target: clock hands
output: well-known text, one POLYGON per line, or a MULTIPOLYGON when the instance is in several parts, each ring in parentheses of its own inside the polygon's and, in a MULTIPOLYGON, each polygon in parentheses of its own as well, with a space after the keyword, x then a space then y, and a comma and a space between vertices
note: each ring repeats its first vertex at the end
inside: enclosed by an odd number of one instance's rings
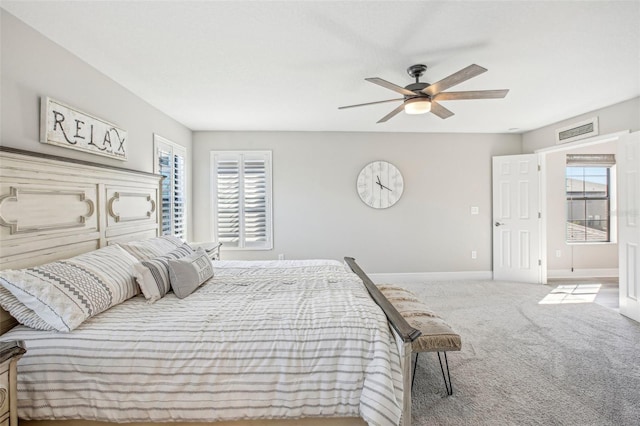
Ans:
POLYGON ((377 182, 375 183, 379 185, 381 189, 386 189, 390 191, 392 191, 391 189, 386 186, 382 184, 381 184, 379 176, 375 176, 377 177, 377 182))

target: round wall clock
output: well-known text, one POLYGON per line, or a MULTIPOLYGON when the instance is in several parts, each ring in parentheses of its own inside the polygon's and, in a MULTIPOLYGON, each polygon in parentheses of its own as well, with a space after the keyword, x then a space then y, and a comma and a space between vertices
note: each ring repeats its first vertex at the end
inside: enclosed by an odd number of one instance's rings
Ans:
POLYGON ((361 171, 358 176, 357 183, 357 190, 359 195, 363 202, 371 207, 378 209, 382 209, 390 207, 397 203, 403 192, 404 184, 402 175, 398 169, 391 163, 384 161, 375 161, 366 165, 361 171))

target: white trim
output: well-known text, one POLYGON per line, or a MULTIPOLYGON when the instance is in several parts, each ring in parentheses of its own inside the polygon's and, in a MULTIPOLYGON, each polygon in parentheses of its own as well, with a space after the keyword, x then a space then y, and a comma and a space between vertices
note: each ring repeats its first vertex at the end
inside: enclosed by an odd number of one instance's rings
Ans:
POLYGON ((558 270, 548 270, 548 279, 563 278, 592 278, 617 277, 619 276, 619 272, 618 268, 602 268, 598 269, 574 269, 574 271, 564 269, 558 270))
POLYGON ((534 153, 546 154, 555 152, 559 152, 587 146, 594 145, 602 143, 614 141, 618 139, 622 136, 629 134, 631 130, 624 130, 622 131, 608 134, 584 139, 574 142, 567 143, 559 145, 542 148, 534 151, 534 153))
MULTIPOLYGON (((432 281, 451 281, 474 280, 493 280, 492 271, 463 271, 459 272, 426 272, 404 273, 373 273, 367 274, 375 284, 403 284, 418 283, 432 281)), ((594 278, 617 277, 619 276, 617 268, 601 268, 597 269, 576 269, 572 272, 569 270, 548 270, 547 279, 568 278, 594 278)))
POLYGON ((546 155, 538 153, 538 161, 539 171, 538 175, 539 191, 539 213, 540 219, 538 225, 539 226, 538 230, 540 246, 538 247, 540 264, 539 275, 539 284, 546 284, 548 277, 548 265, 547 242, 547 188, 546 159, 546 155))
POLYGON ((443 281, 466 280, 492 280, 493 275, 492 271, 463 271, 459 272, 427 272, 405 273, 373 273, 367 274, 375 284, 390 283, 397 284, 408 283, 412 283, 428 281, 443 281))

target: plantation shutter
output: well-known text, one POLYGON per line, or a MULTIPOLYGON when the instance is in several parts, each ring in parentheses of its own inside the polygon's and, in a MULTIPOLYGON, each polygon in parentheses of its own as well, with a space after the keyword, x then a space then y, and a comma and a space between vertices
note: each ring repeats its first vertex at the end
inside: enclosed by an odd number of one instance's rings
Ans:
POLYGON ((186 161, 185 163, 186 149, 154 134, 155 158, 155 166, 154 171, 164 177, 161 188, 162 192, 161 200, 162 200, 161 212, 162 222, 162 235, 173 235, 183 239, 187 239, 187 229, 186 225, 187 215, 186 205, 187 201, 186 196, 186 161))
POLYGON ((271 152, 212 152, 214 200, 213 210, 214 216, 214 239, 223 243, 224 248, 268 249, 272 248, 271 224, 271 152))
POLYGON ((267 212, 266 175, 266 159, 247 155, 244 158, 243 164, 244 178, 244 200, 243 213, 245 229, 245 247, 263 246, 267 241, 267 212))
POLYGON ((172 166, 172 154, 170 149, 166 149, 166 146, 161 146, 157 148, 157 154, 158 158, 157 162, 158 168, 157 173, 161 174, 164 178, 162 181, 161 188, 162 193, 161 195, 162 205, 161 209, 162 231, 162 235, 166 235, 171 234, 171 210, 172 166))
POLYGON ((186 231, 186 201, 185 162, 184 155, 174 152, 173 157, 173 218, 172 222, 173 226, 173 235, 174 235, 184 240, 187 238, 186 231))
POLYGON ((218 242, 222 242, 225 247, 239 247, 240 243, 241 230, 240 217, 240 201, 241 197, 240 182, 240 163, 239 158, 228 158, 220 159, 217 164, 217 195, 216 199, 217 211, 217 237, 215 238, 218 242))

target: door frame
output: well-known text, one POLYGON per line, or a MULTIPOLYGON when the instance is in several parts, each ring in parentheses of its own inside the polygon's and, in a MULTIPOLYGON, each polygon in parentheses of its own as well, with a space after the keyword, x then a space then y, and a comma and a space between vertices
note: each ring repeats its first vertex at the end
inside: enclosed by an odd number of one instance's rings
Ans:
POLYGON ((539 164, 541 164, 540 183, 540 209, 542 218, 540 239, 542 262, 542 283, 547 284, 547 230, 546 219, 547 215, 546 166, 546 155, 552 153, 567 151, 588 146, 617 141, 621 137, 630 134, 630 129, 621 131, 587 138, 573 142, 538 149, 534 151, 539 157, 539 164))

